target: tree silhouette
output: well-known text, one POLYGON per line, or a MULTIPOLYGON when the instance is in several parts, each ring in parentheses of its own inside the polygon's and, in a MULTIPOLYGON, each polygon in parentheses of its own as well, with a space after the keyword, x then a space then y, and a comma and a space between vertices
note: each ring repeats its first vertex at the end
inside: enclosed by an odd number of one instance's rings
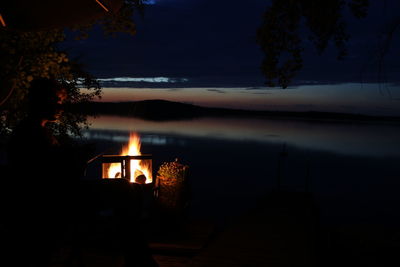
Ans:
MULTIPOLYGON (((95 77, 86 72, 81 65, 70 58, 67 53, 59 48, 58 44, 66 39, 64 26, 60 27, 60 23, 50 20, 45 28, 37 28, 31 29, 28 24, 26 28, 0 26, 0 134, 7 134, 19 120, 26 115, 26 97, 30 82, 36 78, 53 78, 62 82, 68 91, 67 103, 81 103, 101 96, 101 88, 95 77), (87 89, 85 93, 79 89, 83 87, 87 89)), ((79 39, 88 37, 88 32, 95 25, 99 25, 103 30, 104 34, 113 36, 117 33, 135 34, 136 32, 133 16, 134 11, 143 12, 144 0, 124 0, 117 13, 108 12, 105 16, 91 20, 77 21, 68 25, 68 29, 76 32, 79 39)), ((68 133, 79 134, 81 128, 86 125, 86 118, 80 114, 64 112, 60 123, 56 127, 58 132, 64 135, 68 133)), ((0 7, 9 7, 3 9, 12 12, 15 4, 11 1, 0 4, 0 7)), ((25 25, 16 25, 22 27, 25 25)), ((30 12, 39 11, 31 10, 30 12)))
POLYGON ((257 42, 265 54, 261 69, 266 78, 266 83, 270 86, 280 85, 284 89, 290 84, 295 76, 303 66, 303 56, 304 46, 303 33, 305 29, 308 29, 307 39, 312 42, 318 53, 322 53, 331 41, 336 46, 338 53, 336 58, 341 59, 346 56, 347 51, 346 46, 349 36, 344 18, 345 11, 349 10, 352 15, 357 18, 364 18, 367 14, 367 9, 369 5, 369 0, 273 0, 271 5, 267 9, 263 17, 263 21, 257 33, 257 42))

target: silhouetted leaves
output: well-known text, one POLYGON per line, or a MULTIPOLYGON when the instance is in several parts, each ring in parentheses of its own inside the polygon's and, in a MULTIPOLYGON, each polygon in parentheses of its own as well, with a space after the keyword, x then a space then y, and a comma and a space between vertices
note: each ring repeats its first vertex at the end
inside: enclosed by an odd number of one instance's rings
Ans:
POLYGON ((144 11, 145 0, 125 0, 122 6, 117 13, 110 13, 102 18, 103 19, 93 21, 85 25, 76 25, 73 27, 69 27, 73 30, 78 32, 76 39, 84 39, 89 36, 89 32, 95 24, 99 25, 102 29, 105 35, 115 37, 117 33, 124 33, 134 35, 136 32, 136 28, 133 18, 133 16, 136 10, 142 16, 144 11))
MULTIPOLYGON (((101 88, 95 77, 84 71, 82 66, 68 58, 67 52, 59 50, 58 44, 66 39, 63 29, 56 29, 37 31, 22 31, 0 26, 0 133, 7 133, 26 113, 26 94, 32 80, 36 78, 54 78, 62 82, 68 91, 67 108, 68 104, 88 102, 101 95, 101 88), (80 88, 88 89, 82 92, 80 88)), ((83 38, 87 36, 90 29, 96 24, 100 24, 105 34, 112 35, 118 32, 135 34, 135 26, 132 15, 135 9, 143 14, 143 5, 147 1, 141 0, 125 0, 119 12, 109 14, 98 21, 94 21, 86 25, 77 25, 73 28, 79 32, 78 37, 83 38)), ((55 126, 58 133, 63 135, 80 133, 80 129, 86 125, 86 117, 75 113, 64 112, 60 123, 55 126)))
POLYGON ((303 43, 306 41, 304 31, 309 30, 306 34, 308 40, 312 42, 318 53, 322 53, 331 41, 338 50, 337 58, 341 59, 347 55, 346 44, 349 37, 346 31, 346 25, 343 16, 344 10, 348 7, 353 15, 357 18, 364 18, 367 14, 368 0, 273 0, 271 6, 268 7, 264 15, 263 23, 258 30, 257 35, 257 41, 265 55, 261 68, 267 80, 267 84, 270 86, 278 85, 285 88, 289 85, 295 76, 303 66, 303 43))

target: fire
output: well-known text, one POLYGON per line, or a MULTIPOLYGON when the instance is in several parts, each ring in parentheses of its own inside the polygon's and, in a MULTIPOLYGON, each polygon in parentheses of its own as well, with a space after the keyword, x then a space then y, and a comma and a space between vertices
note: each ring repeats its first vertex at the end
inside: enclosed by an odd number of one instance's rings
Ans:
MULTIPOLYGON (((130 182, 143 183, 143 182, 147 184, 152 182, 152 178, 151 167, 148 161, 144 160, 130 160, 130 182), (145 176, 145 182, 143 180, 145 176)), ((135 156, 142 155, 140 151, 141 144, 139 135, 135 133, 130 134, 129 142, 127 146, 123 147, 122 151, 120 155, 123 156, 135 156)), ((122 178, 121 169, 121 165, 118 163, 112 163, 108 170, 108 177, 115 178, 122 178)))

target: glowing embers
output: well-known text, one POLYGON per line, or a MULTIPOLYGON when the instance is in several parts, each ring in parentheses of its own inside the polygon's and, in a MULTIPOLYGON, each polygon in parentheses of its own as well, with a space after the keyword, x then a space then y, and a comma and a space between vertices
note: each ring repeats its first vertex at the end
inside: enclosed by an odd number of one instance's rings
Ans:
POLYGON ((145 184, 150 184, 153 182, 152 169, 152 156, 147 154, 142 155, 140 151, 140 140, 138 134, 132 133, 129 140, 129 144, 122 149, 122 153, 119 155, 102 155, 102 178, 107 179, 116 179, 120 178, 128 180, 132 183, 145 184))
POLYGON ((123 156, 113 155, 104 155, 102 158, 102 178, 107 179, 115 179, 122 178, 127 180, 132 183, 145 184, 149 184, 153 182, 152 173, 152 155, 137 155, 133 156, 127 155, 123 156))

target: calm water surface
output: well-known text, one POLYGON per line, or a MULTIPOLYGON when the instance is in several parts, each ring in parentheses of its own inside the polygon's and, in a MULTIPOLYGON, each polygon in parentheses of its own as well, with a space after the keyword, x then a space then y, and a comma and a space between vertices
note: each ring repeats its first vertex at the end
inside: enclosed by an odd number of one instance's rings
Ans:
MULTIPOLYGON (((251 208, 258 199, 268 193, 277 189, 277 176, 281 177, 281 190, 302 191, 310 191, 314 193, 324 221, 331 224, 350 224, 355 223, 394 225, 400 224, 399 208, 400 200, 400 125, 384 124, 275 120, 208 118, 184 121, 154 122, 131 118, 103 116, 90 119, 91 127, 85 134, 85 139, 95 143, 99 153, 106 151, 110 154, 119 153, 120 148, 127 143, 130 131, 140 133, 142 144, 142 153, 152 153, 154 173, 163 161, 172 161, 176 158, 190 166, 190 177, 193 194, 191 211, 194 216, 222 219, 233 217, 251 208)), ((99 163, 94 162, 88 169, 88 177, 97 177, 101 176, 99 163)))

